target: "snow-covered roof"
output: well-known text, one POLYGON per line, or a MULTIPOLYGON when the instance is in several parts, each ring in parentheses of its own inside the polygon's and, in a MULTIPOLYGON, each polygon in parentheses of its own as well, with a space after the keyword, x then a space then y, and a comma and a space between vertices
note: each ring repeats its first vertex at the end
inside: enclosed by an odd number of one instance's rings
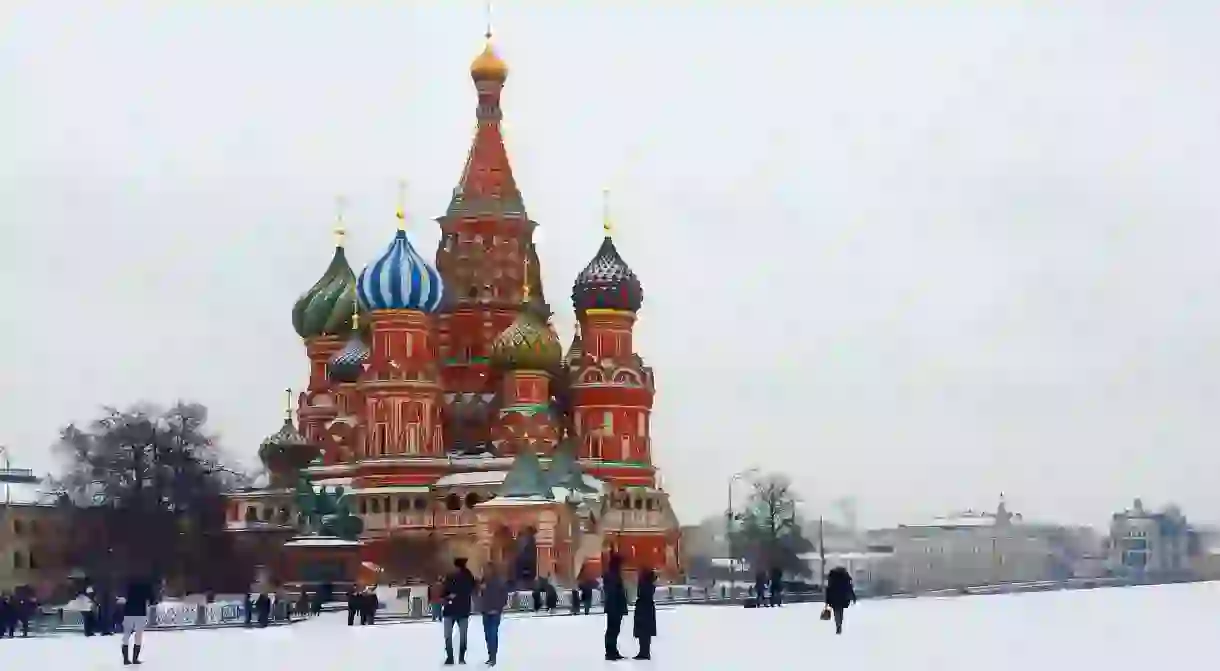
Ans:
POLYGON ((508 471, 472 471, 447 474, 438 479, 435 484, 436 487, 497 485, 502 484, 507 476, 508 471))
POLYGON ((361 545, 360 541, 353 541, 331 536, 301 536, 293 539, 285 543, 285 547, 348 547, 361 545))
POLYGON ((346 488, 351 487, 353 480, 351 477, 336 477, 334 478, 325 478, 312 481, 312 483, 315 487, 338 487, 340 486, 346 488))
POLYGON ((476 507, 493 507, 524 506, 554 504, 557 501, 541 496, 530 496, 526 497, 496 497, 483 502, 476 505, 476 507))
POLYGON ((0 483, 0 504, 23 506, 53 506, 56 502, 56 494, 48 490, 44 483, 0 483))
POLYGON ((431 488, 425 485, 393 485, 391 486, 359 488, 348 490, 348 493, 359 495, 380 495, 403 494, 421 494, 430 492, 431 488))
MULTIPOLYGON (((870 551, 854 551, 850 552, 828 552, 825 556, 827 562, 844 561, 842 562, 880 560, 893 557, 893 553, 870 551)), ((811 552, 798 555, 803 561, 811 561, 820 560, 820 554, 817 552, 811 552)))

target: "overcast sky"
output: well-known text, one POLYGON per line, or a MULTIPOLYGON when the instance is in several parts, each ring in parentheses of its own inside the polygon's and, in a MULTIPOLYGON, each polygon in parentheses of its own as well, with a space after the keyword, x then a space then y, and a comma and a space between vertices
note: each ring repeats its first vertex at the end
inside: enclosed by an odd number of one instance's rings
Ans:
MULTIPOLYGON (((1026 516, 1099 524, 1137 495, 1155 506, 1174 499, 1191 518, 1218 520, 1220 360, 1220 154, 1219 5, 1206 2, 941 2, 917 11, 904 2, 701 3, 605 2, 498 2, 496 40, 512 71, 505 92, 507 143, 529 213, 537 221, 546 290, 565 343, 571 332, 570 283, 600 244, 600 190, 611 188, 618 248, 646 285, 636 348, 656 369, 655 456, 682 517, 722 511, 728 475, 751 465, 790 473, 815 515, 838 497, 856 496, 864 524, 912 521, 954 509, 993 507, 1001 491, 1026 516)), ((3 228, 0 437, 21 464, 47 471, 58 426, 95 417, 99 405, 190 398, 206 403, 228 448, 252 465, 258 442, 281 422, 284 386, 301 387, 307 372, 304 350, 290 323, 290 307, 329 262, 335 195, 348 198, 349 256, 358 269, 393 236, 396 181, 409 180, 410 235, 429 258, 471 138, 475 100, 466 68, 482 46, 483 2, 109 2, 8 0, 0 10, 0 220, 3 228)))

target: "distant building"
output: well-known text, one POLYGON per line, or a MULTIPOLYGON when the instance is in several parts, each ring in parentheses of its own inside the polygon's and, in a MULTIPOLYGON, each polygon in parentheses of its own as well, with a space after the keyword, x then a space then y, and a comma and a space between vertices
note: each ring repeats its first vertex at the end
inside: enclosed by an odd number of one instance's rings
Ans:
POLYGON ((1220 580, 1220 529, 1210 527, 1206 528, 1195 528, 1197 551, 1193 553, 1191 560, 1192 569, 1196 577, 1206 580, 1220 580))
POLYGON ((41 482, 27 469, 0 469, 0 591, 8 592, 18 588, 29 588, 40 594, 47 594, 67 576, 62 557, 62 542, 65 536, 63 509, 55 505, 55 497, 45 491, 41 482))
POLYGON ((921 592, 993 584, 1047 580, 1071 577, 1076 554, 1077 532, 1062 525, 1029 522, 1020 515, 1009 512, 1002 499, 994 513, 967 511, 936 519, 926 524, 902 525, 895 528, 870 531, 866 535, 869 547, 886 546, 892 548, 892 557, 875 565, 877 569, 885 568, 880 576, 874 569, 874 580, 883 579, 900 592, 921 592))
MULTIPOLYGON (((860 595, 887 594, 895 592, 897 587, 894 581, 896 574, 896 559, 891 547, 885 546, 875 546, 864 551, 829 552, 825 554, 825 571, 838 567, 843 567, 851 574, 855 588, 860 595)), ((823 575, 822 557, 817 551, 800 555, 809 565, 815 582, 823 575)))
POLYGON ((1109 543, 1109 567, 1113 574, 1137 577, 1151 577, 1185 573, 1191 570, 1191 531, 1186 519, 1177 507, 1170 506, 1159 512, 1147 510, 1140 499, 1136 499, 1130 509, 1114 514, 1111 523, 1109 543))

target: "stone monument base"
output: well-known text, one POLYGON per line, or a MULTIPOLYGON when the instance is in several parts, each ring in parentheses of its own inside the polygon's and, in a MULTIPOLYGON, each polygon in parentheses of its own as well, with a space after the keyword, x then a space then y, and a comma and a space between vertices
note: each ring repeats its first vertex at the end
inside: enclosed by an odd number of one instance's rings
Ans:
POLYGON ((282 583, 297 590, 330 592, 337 598, 358 584, 361 572, 361 553, 362 543, 331 536, 296 536, 283 545, 283 564, 280 578, 282 583))

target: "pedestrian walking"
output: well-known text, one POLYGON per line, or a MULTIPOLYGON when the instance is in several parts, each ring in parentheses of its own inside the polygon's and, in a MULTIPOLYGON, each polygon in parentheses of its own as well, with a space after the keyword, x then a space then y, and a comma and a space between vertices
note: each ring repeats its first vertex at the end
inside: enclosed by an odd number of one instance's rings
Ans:
POLYGON ((447 576, 442 590, 443 608, 443 622, 446 658, 443 665, 454 665, 452 636, 453 628, 457 626, 459 630, 459 643, 458 662, 464 665, 468 642, 468 630, 469 620, 472 610, 472 598, 477 586, 476 580, 468 568, 466 558, 460 557, 454 560, 455 570, 447 576))
POLYGON ((835 625, 836 635, 840 635, 843 629, 844 611, 858 600, 854 590, 852 578, 845 567, 835 567, 826 574, 825 605, 832 613, 835 625))
POLYGON ((651 640, 657 634, 655 600, 656 578, 655 572, 649 568, 643 568, 640 572, 637 588, 633 626, 633 634, 639 641, 639 651, 634 660, 649 660, 651 652, 651 640))
POLYGON ((606 619, 605 642, 605 660, 610 661, 617 661, 625 658, 618 652, 618 640, 621 629, 622 621, 628 611, 627 597, 622 577, 622 558, 616 553, 611 553, 606 570, 603 576, 604 608, 606 619))
POLYGON ((150 606, 155 602, 151 583, 143 579, 133 579, 127 586, 122 611, 122 638, 121 649, 124 664, 141 664, 140 657, 143 645, 144 632, 148 622, 150 606), (134 635, 134 646, 130 645, 134 635))
POLYGON ((493 564, 488 564, 484 569, 484 575, 480 593, 480 609, 484 633, 488 654, 487 666, 493 666, 497 664, 499 644, 499 631, 503 613, 507 605, 508 595, 508 584, 500 577, 497 567, 493 564))

